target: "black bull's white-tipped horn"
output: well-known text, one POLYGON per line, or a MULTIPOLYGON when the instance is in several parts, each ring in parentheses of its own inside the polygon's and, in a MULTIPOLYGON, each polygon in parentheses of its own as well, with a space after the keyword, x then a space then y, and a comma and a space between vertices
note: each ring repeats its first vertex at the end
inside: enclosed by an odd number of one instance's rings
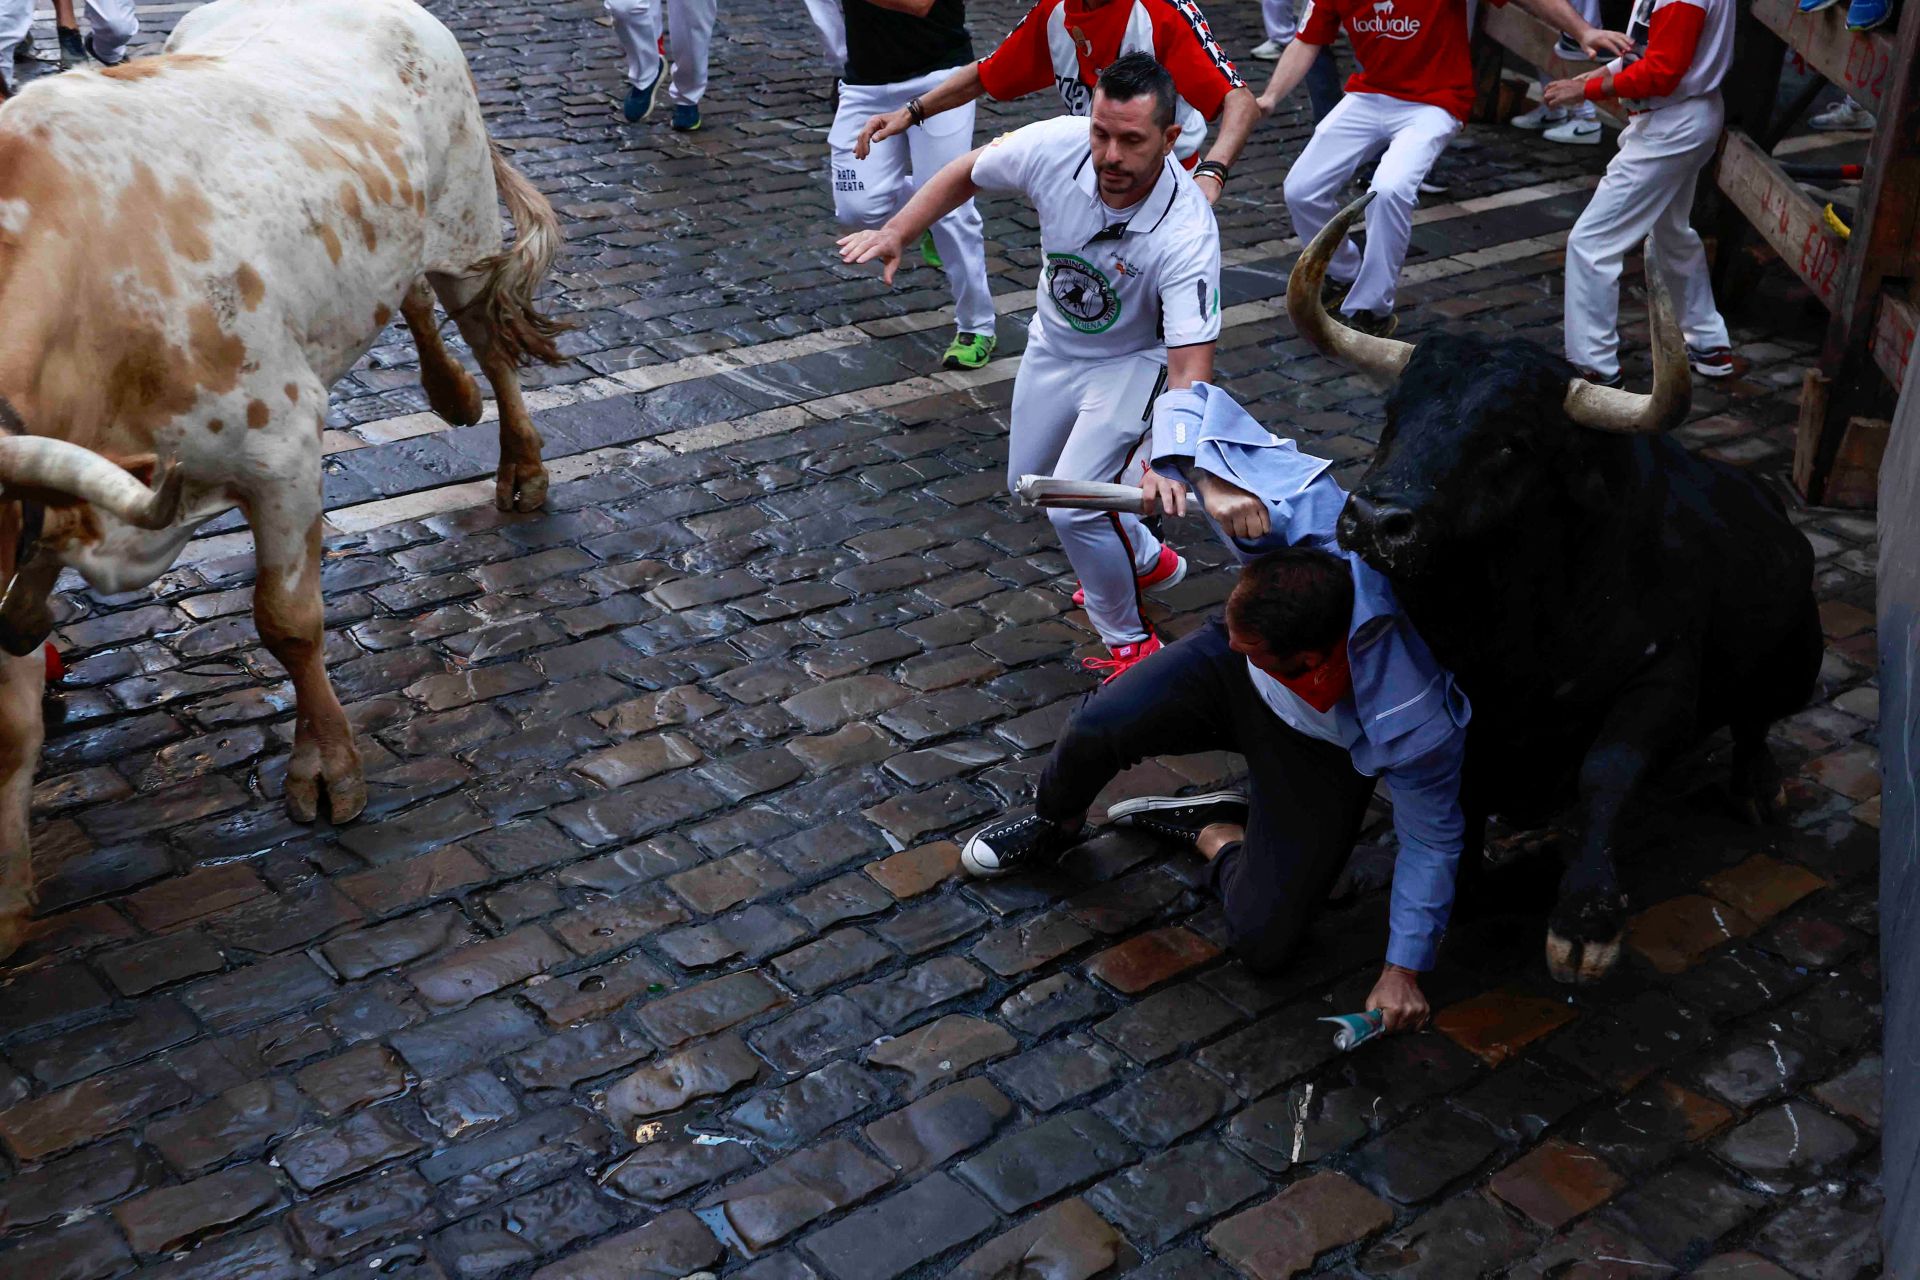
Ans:
MULTIPOLYGON (((183 476, 175 466, 163 462, 156 470, 155 481, 151 489, 111 460, 87 448, 64 441, 25 435, 0 436, 0 497, 16 491, 69 495, 138 528, 159 529, 174 523, 180 509, 183 476)), ((9 408, 5 416, 19 421, 9 408)))
MULTIPOLYGON (((1573 422, 1592 429, 1625 434, 1666 431, 1683 421, 1690 406, 1691 378, 1681 333, 1650 240, 1645 248, 1654 360, 1654 387, 1650 395, 1595 385, 1578 376, 1570 380, 1562 408, 1573 422)), ((1388 390, 1397 382, 1413 352, 1413 344, 1361 333, 1338 322, 1327 312, 1322 299, 1323 281, 1333 253, 1376 195, 1370 190, 1343 208, 1310 240, 1289 277, 1287 309, 1297 331, 1321 352, 1352 367, 1388 390)))

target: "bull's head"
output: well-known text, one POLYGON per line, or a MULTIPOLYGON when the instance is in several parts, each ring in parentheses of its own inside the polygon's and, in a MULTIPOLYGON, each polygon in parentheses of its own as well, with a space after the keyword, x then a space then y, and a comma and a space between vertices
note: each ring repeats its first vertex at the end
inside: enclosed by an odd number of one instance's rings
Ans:
POLYGON ((61 566, 36 538, 45 507, 64 508, 86 503, 139 529, 163 529, 177 518, 182 498, 182 474, 169 463, 158 466, 151 489, 107 457, 69 442, 29 435, 17 411, 0 397, 0 540, 6 544, 0 555, 0 580, 6 583, 5 597, 0 602, 0 649, 19 657, 36 652, 54 626, 47 601, 61 566))
POLYGON ((1648 396, 1596 385, 1576 375, 1564 359, 1529 341, 1442 334, 1416 345, 1361 333, 1332 320, 1321 303, 1321 289, 1328 261, 1373 195, 1369 192, 1336 215, 1305 249, 1289 280, 1288 309, 1297 330, 1324 353, 1355 368, 1387 390, 1386 423, 1374 459, 1341 513, 1339 541, 1391 576, 1416 575, 1445 544, 1467 544, 1506 527, 1529 496, 1562 491, 1566 477, 1594 471, 1575 462, 1594 432, 1628 434, 1664 431, 1684 420, 1690 403, 1691 380, 1681 335, 1657 270, 1648 270, 1654 349, 1654 389, 1648 396))

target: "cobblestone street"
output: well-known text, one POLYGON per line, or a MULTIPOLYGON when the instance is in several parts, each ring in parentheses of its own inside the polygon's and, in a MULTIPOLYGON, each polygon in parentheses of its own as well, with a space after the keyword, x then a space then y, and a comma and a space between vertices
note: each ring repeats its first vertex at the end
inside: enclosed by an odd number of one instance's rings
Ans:
MULTIPOLYGON (((153 592, 65 595, 56 638, 70 667, 34 797, 39 929, 0 971, 0 1273, 29 1280, 361 1278, 388 1280, 884 1280, 941 1276, 1215 1280, 1698 1276, 1838 1280, 1878 1276, 1880 1049, 1873 517, 1795 503, 1786 482, 1799 387, 1823 323, 1776 268, 1729 318, 1747 373, 1696 389, 1687 445, 1774 478, 1816 551, 1827 653, 1816 703, 1774 729, 1791 804, 1775 827, 1742 826, 1724 797, 1725 739, 1668 775, 1623 869, 1635 913, 1619 974, 1592 989, 1553 984, 1541 948, 1561 847, 1555 832, 1501 830, 1493 850, 1521 911, 1459 922, 1427 984, 1437 1028, 1339 1054, 1319 1016, 1361 1008, 1385 949, 1387 894, 1365 886, 1331 903, 1293 969, 1258 979, 1232 959, 1198 859, 1135 833, 1106 831, 1044 877, 963 880, 956 841, 1029 796, 1044 751, 1095 679, 1078 660, 1098 652, 1049 522, 1005 493, 1007 409, 1030 302, 1039 236, 1023 202, 983 200, 1002 353, 982 372, 939 372, 951 325, 943 278, 916 262, 894 290, 837 262, 825 160, 831 84, 803 5, 722 3, 702 131, 621 123, 619 52, 597 2, 434 1, 470 55, 494 135, 559 210, 570 237, 549 295, 573 363, 527 375, 555 483, 545 512, 506 516, 491 508, 497 425, 451 429, 429 412, 402 323, 336 389, 327 443, 329 668, 365 752, 372 801, 356 823, 300 827, 281 804, 293 695, 249 614, 250 547, 237 514, 213 523, 153 592)), ((1413 233, 1400 336, 1470 326, 1559 344, 1563 240, 1613 149, 1550 147, 1512 129, 1473 125, 1449 151, 1413 233)), ((1220 209, 1227 268, 1220 382, 1263 423, 1357 475, 1381 429, 1380 398, 1293 335, 1283 296, 1294 253, 1279 180, 1311 129, 1303 95, 1256 131, 1220 209)), ((1167 524, 1197 572, 1160 599, 1165 634, 1184 634, 1220 605, 1233 576, 1199 520, 1167 524)), ((1148 762, 1105 797, 1224 783, 1238 761, 1214 755, 1148 762)), ((1264 81, 1252 0, 1211 0, 1208 17, 1243 71, 1264 81)), ((1638 264, 1626 303, 1629 386, 1648 382, 1638 264)), ((1054 113, 1053 96, 983 108, 977 138, 1054 113)), ((1019 16, 1018 0, 974 0, 970 22, 982 52, 1019 16)), ((1383 793, 1356 870, 1379 872, 1393 841, 1383 793)), ((189 4, 142 6, 145 54, 189 4)))

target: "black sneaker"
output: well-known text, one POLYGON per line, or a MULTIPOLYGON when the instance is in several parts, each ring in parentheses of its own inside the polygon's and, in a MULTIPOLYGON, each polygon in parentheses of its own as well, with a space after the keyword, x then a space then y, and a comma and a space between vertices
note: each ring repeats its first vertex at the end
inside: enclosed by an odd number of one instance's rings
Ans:
POLYGON ((127 60, 128 55, 123 52, 121 58, 114 62, 108 62, 97 53, 91 33, 84 38, 83 49, 86 56, 104 67, 112 67, 119 66, 127 60))
POLYGON ((1084 828, 1065 830, 1035 813, 1023 818, 1005 820, 982 829, 969 838, 961 852, 961 865, 968 874, 977 877, 992 877, 1049 864, 1082 840, 1084 828))
POLYGON ((1339 318, 1348 327, 1362 333, 1381 338, 1390 337, 1397 329, 1397 315, 1391 312, 1383 314, 1369 310, 1361 310, 1343 314, 1339 318))
POLYGON ((1221 791, 1193 796, 1144 796, 1121 801, 1108 810, 1109 821, 1117 825, 1125 825, 1163 836, 1190 847, 1196 845, 1201 831, 1210 824, 1227 823, 1244 827, 1249 811, 1245 795, 1237 791, 1221 791))
POLYGON ((1330 276, 1324 277, 1321 292, 1322 308, 1330 312, 1336 311, 1345 300, 1353 285, 1353 281, 1339 281, 1330 276))
POLYGON ((89 60, 82 35, 78 29, 61 27, 57 29, 60 67, 64 70, 83 65, 89 60))
POLYGON ((1576 367, 1577 374, 1585 381, 1597 386, 1621 390, 1624 386, 1624 377, 1622 371, 1616 370, 1612 375, 1603 375, 1597 371, 1581 367, 1576 367))
POLYGON ((14 49, 12 57, 15 63, 33 62, 38 61, 39 57, 32 32, 28 31, 21 39, 14 49))

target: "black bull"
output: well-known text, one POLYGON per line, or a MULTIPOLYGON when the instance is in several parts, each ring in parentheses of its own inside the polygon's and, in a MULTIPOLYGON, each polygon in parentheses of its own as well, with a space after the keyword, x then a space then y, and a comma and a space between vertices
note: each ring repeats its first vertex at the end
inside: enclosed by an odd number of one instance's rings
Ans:
POLYGON ((1617 961, 1627 909, 1616 866, 1625 810, 1649 772, 1720 727, 1731 728, 1733 797, 1757 821, 1769 816, 1780 788, 1765 738, 1772 722, 1806 705, 1822 658, 1811 549, 1774 494, 1736 468, 1694 456, 1661 433, 1685 418, 1691 377, 1658 270, 1649 270, 1656 366, 1654 394, 1642 397, 1581 382, 1565 360, 1530 341, 1441 333, 1412 346, 1359 334, 1330 320, 1319 300, 1327 260, 1366 200, 1345 209, 1309 246, 1290 280, 1289 309, 1300 332, 1329 354, 1391 384, 1380 446, 1340 517, 1340 541, 1389 577, 1410 619, 1473 702, 1463 789, 1469 856, 1478 856, 1488 813, 1534 814, 1574 782, 1580 808, 1579 842, 1548 924, 1548 964, 1562 982, 1602 977, 1617 961))

